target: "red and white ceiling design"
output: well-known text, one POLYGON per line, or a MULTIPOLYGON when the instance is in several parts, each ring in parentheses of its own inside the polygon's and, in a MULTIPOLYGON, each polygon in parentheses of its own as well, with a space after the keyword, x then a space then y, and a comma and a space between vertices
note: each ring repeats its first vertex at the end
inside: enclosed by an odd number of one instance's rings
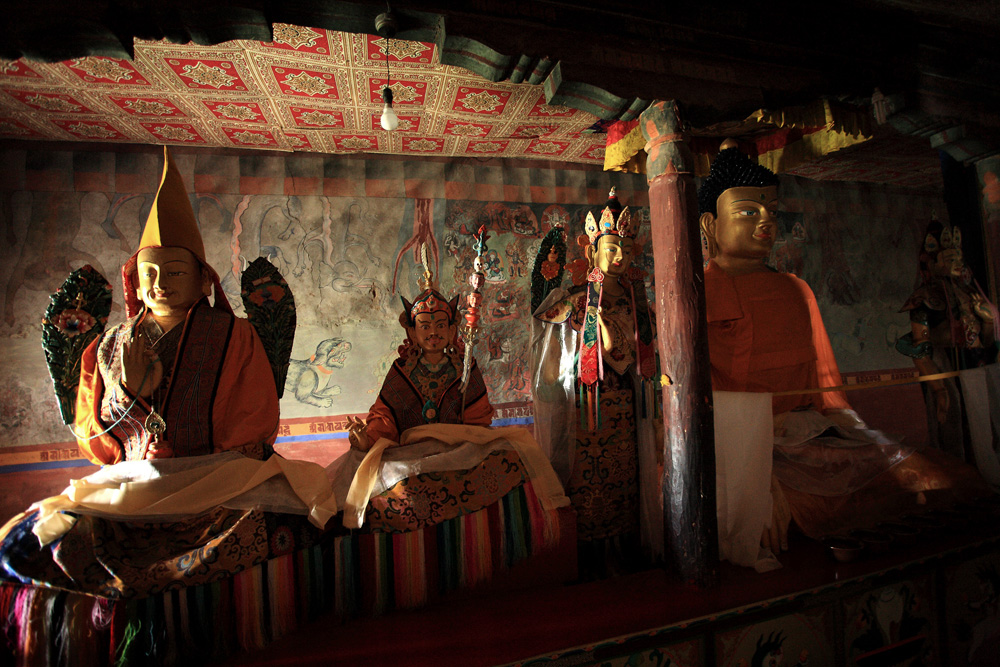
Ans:
POLYGON ((434 44, 275 24, 273 43, 239 40, 211 46, 136 40, 134 61, 92 56, 51 64, 28 61, 0 61, 0 138, 227 147, 331 153, 383 153, 417 155, 525 158, 603 164, 605 135, 585 132, 598 118, 581 110, 546 104, 542 85, 489 82, 462 68, 440 65, 434 44), (386 83, 386 49, 399 128, 391 133, 380 128, 381 92, 386 83))

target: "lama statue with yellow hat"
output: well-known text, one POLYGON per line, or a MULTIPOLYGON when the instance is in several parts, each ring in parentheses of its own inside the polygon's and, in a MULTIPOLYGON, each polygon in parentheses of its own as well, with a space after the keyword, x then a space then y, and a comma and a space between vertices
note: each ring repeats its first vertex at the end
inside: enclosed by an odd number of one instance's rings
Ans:
POLYGON ((54 298, 46 318, 43 339, 67 423, 71 422, 82 452, 95 463, 110 464, 122 461, 205 454, 234 450, 259 459, 269 452, 277 433, 279 390, 294 328, 294 306, 286 283, 265 260, 258 259, 244 274, 244 300, 251 322, 235 316, 221 289, 218 275, 207 263, 205 249, 187 193, 168 149, 164 148, 164 171, 137 250, 122 268, 126 320, 99 336, 94 335, 107 316, 109 287, 97 271, 75 272, 54 298), (75 330, 63 326, 66 299, 73 299, 75 330), (279 341, 270 357, 251 321, 268 337, 279 341), (89 345, 56 344, 86 332, 89 345), (56 370, 80 367, 78 388, 68 371, 56 378, 56 370), (209 303, 214 289, 215 304, 209 303))
POLYGON ((639 219, 630 209, 622 207, 613 188, 599 217, 588 212, 578 243, 584 247, 589 272, 576 272, 587 281, 570 291, 559 287, 566 252, 561 230, 554 230, 544 239, 532 273, 532 365, 535 435, 565 485, 577 513, 580 567, 585 576, 600 576, 626 570, 644 560, 638 556, 658 557, 662 550, 662 520, 654 430, 655 406, 653 329, 642 272, 630 263, 634 256, 639 219))

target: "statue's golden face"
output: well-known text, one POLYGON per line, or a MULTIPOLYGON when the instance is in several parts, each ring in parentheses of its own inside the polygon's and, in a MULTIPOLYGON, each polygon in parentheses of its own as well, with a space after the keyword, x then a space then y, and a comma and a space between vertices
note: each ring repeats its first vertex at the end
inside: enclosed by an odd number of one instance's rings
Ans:
POLYGON ((142 249, 137 256, 138 284, 137 295, 155 315, 186 314, 190 307, 211 291, 211 282, 197 258, 187 249, 176 247, 155 247, 142 249))
POLYGON ((714 243, 714 256, 746 259, 751 258, 766 258, 770 253, 777 236, 777 188, 773 186, 763 188, 745 186, 726 189, 717 199, 717 216, 707 213, 702 216, 702 227, 710 241, 714 243))
POLYGON ((591 264, 601 270, 606 276, 619 277, 625 273, 631 262, 633 251, 633 240, 609 234, 599 237, 596 246, 591 246, 588 253, 591 258, 591 264))
POLYGON ((929 234, 925 242, 925 248, 932 251, 937 251, 931 270, 936 275, 944 277, 961 277, 964 267, 964 260, 961 245, 961 232, 959 227, 946 226, 940 233, 940 244, 929 234))
POLYGON ((938 253, 932 266, 932 270, 936 275, 946 277, 961 277, 964 266, 963 254, 961 249, 951 249, 943 250, 938 253))

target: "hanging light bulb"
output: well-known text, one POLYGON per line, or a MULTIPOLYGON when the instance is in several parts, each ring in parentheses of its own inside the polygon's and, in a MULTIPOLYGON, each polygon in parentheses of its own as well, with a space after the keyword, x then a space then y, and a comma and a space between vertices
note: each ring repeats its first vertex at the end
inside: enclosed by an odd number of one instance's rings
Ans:
POLYGON ((384 103, 380 119, 380 126, 387 131, 395 131, 399 125, 399 119, 393 108, 393 93, 390 87, 391 78, 389 68, 390 51, 389 44, 392 37, 396 34, 397 26, 396 18, 387 2, 387 12, 377 15, 375 24, 376 30, 379 35, 385 38, 384 50, 386 66, 386 84, 382 91, 382 98, 384 103))
POLYGON ((392 106, 393 94, 391 89, 387 86, 382 89, 382 98, 384 103, 380 119, 380 124, 383 129, 387 131, 392 131, 396 130, 399 124, 399 119, 392 106))

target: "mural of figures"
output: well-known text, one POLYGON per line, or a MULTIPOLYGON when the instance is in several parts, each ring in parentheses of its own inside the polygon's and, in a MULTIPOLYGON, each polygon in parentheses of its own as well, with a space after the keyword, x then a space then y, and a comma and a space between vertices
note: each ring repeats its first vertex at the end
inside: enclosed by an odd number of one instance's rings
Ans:
MULTIPOLYGON (((987 255, 994 263, 1000 255, 1000 241, 998 231, 1000 231, 1000 156, 994 156, 975 163, 979 183, 981 212, 983 220, 984 235, 987 240, 987 255)), ((997 282, 998 278, 994 269, 991 276, 984 280, 984 288, 995 294, 1000 286, 997 282)))
POLYGON ((949 662, 957 667, 976 667, 996 664, 997 657, 1000 653, 1000 557, 994 554, 971 560, 955 566, 946 572, 946 615, 951 621, 948 627, 949 639, 949 662))
POLYGON ((847 655, 852 665, 929 665, 940 664, 940 652, 936 642, 937 635, 932 616, 934 608, 929 578, 889 585, 867 593, 846 604, 845 615, 848 631, 845 636, 847 655))
POLYGON ((975 573, 979 582, 979 590, 966 604, 967 610, 979 617, 969 629, 968 636, 969 644, 967 658, 970 665, 986 664, 997 657, 1000 646, 1000 574, 995 563, 984 566, 975 573))
MULTIPOLYGON (((439 171, 418 160, 401 161, 369 156, 264 155, 181 149, 175 154, 205 241, 208 260, 219 271, 224 295, 240 316, 239 284, 244 267, 262 255, 281 271, 295 296, 299 321, 292 357, 298 375, 281 400, 282 418, 324 418, 367 410, 386 370, 377 366, 400 345, 398 296, 416 294, 421 267, 415 251, 426 241, 444 293, 467 295, 473 256, 471 232, 484 225, 491 238, 480 343, 475 351, 496 404, 528 402, 527 363, 528 272, 542 237, 555 226, 578 230, 587 211, 599 206, 611 183, 619 186, 622 198, 643 221, 639 236, 649 237, 644 176, 593 171, 567 201, 488 201, 448 198, 439 171), (324 374, 315 364, 318 345, 337 338, 351 345, 341 367, 324 374)), ((88 151, 83 161, 73 151, 42 148, 31 152, 32 181, 28 181, 26 151, 6 151, 1 157, 7 190, 0 190, 0 330, 0 447, 70 442, 73 438, 60 421, 40 346, 40 320, 51 294, 72 270, 90 263, 115 286, 112 325, 123 315, 118 268, 132 254, 159 178, 160 155, 154 147, 128 151, 88 151), (27 183, 47 183, 45 191, 27 183)), ((816 291, 844 371, 897 368, 900 360, 891 345, 908 323, 895 310, 915 284, 911 259, 922 236, 911 221, 926 219, 938 195, 879 186, 821 184, 789 177, 787 254, 781 261, 792 271, 802 270, 816 291), (854 285, 853 299, 844 299, 839 284, 854 285), (875 201, 871 211, 857 205, 869 197, 875 201), (839 245, 825 243, 830 235, 840 235, 839 245), (896 317, 903 329, 891 332, 896 317)), ((549 169, 499 160, 476 165, 483 183, 542 183, 549 169)), ((582 283, 586 270, 582 248, 569 239, 568 273, 582 283)), ((653 275, 651 255, 633 258, 633 263, 653 275)), ((990 198, 992 180, 984 181, 984 198, 990 198)), ((518 188, 524 198, 534 194, 526 188, 518 188)))
POLYGON ((912 292, 918 277, 912 265, 922 239, 922 220, 930 219, 932 210, 944 214, 940 194, 872 184, 842 183, 835 189, 799 177, 781 176, 780 181, 784 210, 779 212, 781 237, 776 244, 770 265, 781 271, 793 273, 810 284, 815 294, 840 368, 845 372, 902 368, 894 347, 895 339, 910 329, 908 320, 897 313, 898 306, 888 295, 912 292))
POLYGON ((779 239, 774 246, 773 265, 779 272, 790 273, 802 278, 805 267, 805 252, 804 248, 807 238, 806 230, 801 219, 801 214, 795 215, 797 219, 791 220, 791 215, 785 214, 780 220, 782 231, 779 239), (787 229, 790 224, 791 229, 787 229))
POLYGON ((729 667, 775 667, 779 666, 796 667, 808 665, 835 665, 832 641, 834 622, 832 610, 820 608, 789 615, 719 633, 716 638, 717 664, 729 667))
MULTIPOLYGON (((604 659, 599 662, 600 667, 694 667, 705 664, 700 657, 703 650, 698 641, 688 641, 669 646, 643 650, 638 652, 616 658, 604 659)), ((596 648, 607 650, 607 647, 600 646, 596 648)))
MULTIPOLYGON (((380 321, 389 319, 388 298, 392 255, 388 252, 395 244, 399 203, 394 200, 339 198, 312 196, 243 195, 213 198, 232 214, 231 222, 211 247, 230 251, 219 265, 232 267, 231 274, 224 276, 223 287, 229 293, 230 276, 238 294, 238 274, 245 262, 259 256, 266 256, 285 276, 295 295, 300 320, 334 327, 360 313, 380 321)), ((202 228, 210 227, 202 220, 202 228)))
MULTIPOLYGON (((786 664, 783 646, 787 638, 780 630, 766 635, 760 635, 757 639, 754 652, 749 661, 749 667, 775 667, 786 664)), ((802 667, 808 663, 809 653, 808 649, 803 648, 799 652, 795 667, 802 667)), ((741 666, 746 664, 745 658, 741 658, 740 662, 741 666)))

